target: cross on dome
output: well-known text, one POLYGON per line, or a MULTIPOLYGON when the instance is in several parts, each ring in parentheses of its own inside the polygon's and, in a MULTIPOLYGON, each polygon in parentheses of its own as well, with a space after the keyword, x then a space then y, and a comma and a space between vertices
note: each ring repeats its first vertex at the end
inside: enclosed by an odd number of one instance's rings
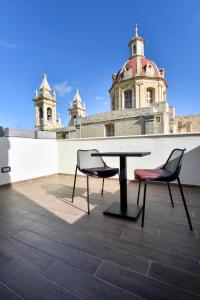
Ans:
POLYGON ((138 27, 136 23, 134 30, 135 32, 135 37, 139 36, 138 35, 138 27))

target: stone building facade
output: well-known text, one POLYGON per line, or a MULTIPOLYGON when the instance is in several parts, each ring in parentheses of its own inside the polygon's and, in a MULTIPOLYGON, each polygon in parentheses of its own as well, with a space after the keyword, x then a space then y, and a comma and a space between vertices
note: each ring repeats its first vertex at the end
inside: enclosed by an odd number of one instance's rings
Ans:
POLYGON ((193 115, 180 116, 176 116, 175 118, 176 128, 176 132, 178 133, 195 132, 200 132, 200 114, 191 114, 193 115))
MULTIPOLYGON (((111 104, 111 111, 94 115, 88 117, 79 115, 76 119, 76 124, 74 124, 74 115, 72 112, 76 111, 77 104, 75 100, 70 106, 70 116, 69 127, 61 128, 57 131, 57 136, 61 138, 85 138, 92 137, 115 136, 131 135, 152 134, 158 134, 174 132, 175 128, 175 123, 174 119, 175 115, 174 108, 167 105, 166 96, 167 85, 163 68, 158 68, 155 63, 144 56, 144 40, 138 34, 138 30, 136 25, 134 38, 129 42, 130 58, 124 64, 118 73, 112 75, 112 85, 109 91, 111 104)), ((84 107, 84 115, 85 113, 85 105, 84 107)))
POLYGON ((81 98, 78 89, 69 108, 69 123, 67 127, 62 127, 60 120, 56 119, 56 98, 55 93, 51 94, 51 89, 45 76, 40 87, 40 94, 36 93, 34 98, 36 111, 36 129, 57 131, 57 138, 81 138, 119 136, 151 134, 164 134, 182 132, 200 131, 200 115, 196 115, 176 117, 174 107, 167 104, 167 85, 164 68, 160 68, 151 60, 144 56, 144 41, 138 34, 138 29, 136 24, 135 30, 135 34, 129 43, 129 50, 130 54, 129 58, 118 72, 112 75, 112 85, 109 91, 111 107, 110 111, 97 114, 90 116, 86 116, 86 107, 81 98), (50 118, 48 112, 51 108, 51 116, 50 118))

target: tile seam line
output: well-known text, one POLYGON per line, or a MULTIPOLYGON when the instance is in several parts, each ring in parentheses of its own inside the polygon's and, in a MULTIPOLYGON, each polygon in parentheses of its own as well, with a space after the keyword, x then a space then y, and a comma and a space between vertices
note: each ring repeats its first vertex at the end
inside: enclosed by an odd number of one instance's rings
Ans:
MULTIPOLYGON (((140 247, 143 246, 148 247, 154 250, 158 250, 166 254, 169 254, 174 255, 171 252, 160 248, 152 247, 154 246, 150 246, 147 244, 143 244, 145 245, 141 244, 135 243, 133 244, 140 247)), ((180 254, 182 255, 178 254, 180 255, 176 255, 179 256, 183 258, 189 259, 195 262, 199 261, 198 260, 198 258, 196 258, 184 255, 180 254)), ((128 253, 132 253, 133 255, 133 251, 129 250, 124 250, 120 248, 115 248, 121 251, 124 251, 128 253)), ((113 239, 118 242, 123 242, 130 243, 131 246, 132 243, 126 241, 120 240, 119 240, 113 239)), ((106 245, 108 244, 102 242, 101 246, 102 245, 108 246, 106 245)), ((137 256, 143 258, 144 258, 146 257, 135 254, 137 256)), ((145 258, 148 260, 151 260, 147 258, 145 258)), ((150 259, 153 261, 155 260, 150 259)), ((195 249, 198 247, 194 248, 195 249)), ((191 248, 193 248, 192 246, 191 248)))
MULTIPOLYGON (((105 283, 109 286, 111 286, 120 290, 126 293, 131 296, 134 295, 132 296, 136 296, 140 299, 137 300, 144 300, 146 299, 142 297, 127 290, 120 287, 121 286, 116 285, 109 281, 104 280, 103 278, 99 277, 96 275, 85 272, 87 271, 82 270, 79 268, 75 266, 71 265, 75 270, 79 271, 83 274, 92 278, 96 279, 101 282, 104 283, 105 283)), ((63 262, 61 261, 58 260, 53 263, 54 265, 57 262, 63 262)), ((43 275, 43 276, 48 277, 46 276, 45 275, 45 271, 43 275)), ((64 262, 65 264, 69 264, 65 262, 64 262)), ((51 267, 50 265, 49 267, 51 267)), ((85 299, 84 297, 83 299, 85 299)))
POLYGON ((189 294, 193 296, 198 297, 200 296, 200 294, 196 294, 192 292, 189 290, 184 289, 173 285, 167 282, 154 278, 150 276, 148 276, 149 278, 164 284, 168 286, 173 287, 175 289, 180 290, 189 294))
MULTIPOLYGON (((104 259, 94 254, 92 254, 86 250, 83 250, 83 249, 76 246, 73 246, 73 244, 69 244, 66 242, 62 240, 50 237, 47 235, 46 235, 29 230, 25 229, 27 230, 21 230, 24 231, 29 231, 39 235, 42 236, 46 237, 46 238, 55 242, 61 243, 61 244, 69 247, 73 249, 79 250, 88 254, 95 258, 102 259, 100 260, 104 259)), ((114 248, 115 247, 105 245, 100 243, 96 243, 96 245, 104 246, 109 248, 113 250, 117 250, 122 253, 126 254, 130 254, 128 253, 130 252, 122 249, 114 248)), ((148 263, 149 261, 149 259, 136 254, 131 254, 135 256, 135 257, 143 260, 148 263)), ((33 247, 36 248, 26 242, 22 241, 13 235, 12 234, 12 238, 23 243, 33 247)), ((43 251, 46 253, 49 253, 47 252, 43 251)), ((38 250, 39 248, 36 247, 38 250)))
MULTIPOLYGON (((162 262, 160 262, 156 260, 148 258, 147 257, 138 255, 133 253, 133 251, 121 249, 122 248, 116 248, 100 242, 95 244, 97 244, 97 245, 109 247, 110 249, 117 250, 123 253, 128 254, 130 253, 136 257, 141 258, 148 262, 151 261, 157 263, 159 263, 165 266, 173 268, 180 270, 182 270, 187 273, 198 276, 198 274, 190 272, 191 271, 184 271, 184 269, 175 267, 173 267, 162 262)), ((92 254, 86 250, 86 251, 81 248, 69 244, 65 241, 53 237, 39 233, 29 230, 24 229, 26 230, 45 237, 51 240, 56 242, 60 242, 62 244, 74 249, 79 250, 99 259, 101 259, 109 261, 108 259, 105 259, 98 256, 94 254, 92 254)), ((144 245, 154 250, 158 250, 162 252, 163 253, 169 254, 173 256, 175 254, 173 254, 169 251, 167 251, 163 249, 158 248, 146 245, 144 245)), ((199 261, 199 259, 193 257, 182 255, 176 255, 181 257, 183 257, 182 258, 190 260, 196 263, 200 262, 199 261)), ((25 243, 26 244, 34 248, 35 248, 35 247, 29 244, 25 243)), ((140 246, 142 245, 140 244, 135 244, 140 246)), ((12 237, 15 239, 16 239, 13 235, 12 237)), ((40 249, 36 247, 37 250, 38 249, 41 251, 40 249)), ((17 240, 22 242, 23 243, 22 241, 17 239, 17 240)), ((119 239, 119 241, 123 241, 119 239)), ((43 251, 46 253, 49 253, 47 252, 43 251)), ((49 254, 50 255, 52 256, 53 255, 49 254)))
MULTIPOLYGON (((166 267, 174 269, 179 271, 183 271, 185 273, 189 275, 196 276, 200 276, 198 275, 184 270, 180 268, 171 267, 171 266, 161 263, 155 260, 149 260, 150 264, 149 262, 148 268, 146 274, 129 268, 127 266, 127 268, 121 265, 111 261, 107 259, 103 259, 97 256, 93 256, 103 261, 99 262, 102 267, 104 261, 105 262, 110 263, 114 265, 122 268, 130 272, 136 273, 143 276, 149 278, 159 281, 161 281, 149 276, 150 266, 154 263, 160 264, 166 267)), ((69 263, 62 259, 60 259, 49 253, 36 247, 15 238, 14 239, 21 242, 26 245, 30 246, 30 247, 39 251, 50 256, 56 260, 50 264, 47 268, 54 264, 57 261, 63 262, 70 265, 74 268, 91 276, 94 274, 85 271, 72 264, 69 263)), ((29 268, 32 270, 29 266, 23 263, 19 260, 14 258, 15 257, 11 257, 11 259, 17 260, 25 266, 29 268)), ((42 271, 41 273, 37 272, 37 273, 41 274, 44 272, 42 271)), ((97 270, 95 272, 95 276, 96 276, 97 270)), ((5 252, 2 253, 6 254, 8 256, 5 252)), ((100 267, 98 265, 98 267, 97 269, 100 267)), ((164 282, 164 283, 166 282, 162 281, 160 282, 164 282)))
MULTIPOLYGON (((12 260, 13 261, 24 267, 35 274, 37 274, 40 278, 40 276, 44 279, 50 282, 58 287, 62 288, 63 289, 70 294, 75 295, 73 296, 78 296, 72 293, 74 292, 72 292, 66 288, 54 281, 49 278, 43 274, 43 270, 42 272, 38 272, 34 270, 29 266, 18 260, 19 259, 12 258, 10 261, 12 260)), ((82 300, 84 299, 79 296, 77 297, 82 300)), ((51 264, 51 265, 55 263, 56 260, 51 264)), ((25 298, 22 296, 23 299, 27 299, 25 298)), ((14 292, 17 294, 18 294, 18 292, 14 292)), ((9 286, 8 287, 12 290, 9 286)), ((22 295, 20 294, 19 294, 20 296, 22 295)))
MULTIPOLYGON (((78 270, 84 273, 85 274, 92 276, 94 275, 94 273, 90 273, 85 271, 77 266, 65 261, 66 260, 60 259, 48 253, 41 249, 24 242, 21 242, 24 244, 28 246, 50 256, 56 260, 50 264, 47 268, 47 269, 53 265, 56 261, 58 262, 62 262, 69 265, 78 270)), ((134 272, 138 274, 146 277, 146 275, 145 273, 141 273, 137 271, 133 270, 129 268, 126 268, 121 265, 108 260, 109 259, 103 259, 97 256, 93 256, 101 260, 100 265, 102 265, 102 261, 109 263, 110 263, 116 266, 121 267, 126 270, 130 272, 134 272)), ((15 260, 21 264, 22 264, 31 270, 38 273, 39 274, 43 274, 46 270, 40 272, 40 273, 34 270, 29 266, 22 262, 18 259, 13 257, 10 258, 13 260, 15 260)), ((98 265, 97 270, 100 267, 98 265)), ((15 239, 18 241, 21 241, 17 239, 15 239)), ((97 273, 97 271, 96 269, 95 273, 97 273)), ((6 254, 5 252, 4 254, 6 254)), ((96 275, 95 276, 96 278, 96 275)))
POLYGON ((26 299, 19 293, 14 290, 8 285, 4 282, 0 280, 0 283, 4 286, 6 287, 12 292, 16 295, 20 297, 18 298, 24 300, 26 299))
MULTIPOLYGON (((67 265, 69 265, 74 268, 88 275, 92 276, 92 273, 90 273, 86 271, 85 271, 77 266, 72 264, 69 262, 67 262, 64 260, 54 256, 53 255, 48 253, 49 252, 45 252, 45 251, 40 249, 35 246, 33 246, 27 243, 21 242, 24 243, 26 245, 27 245, 37 250, 54 258, 56 260, 50 265, 53 265, 56 261, 64 263, 67 265)), ((13 256, 12 259, 13 260, 14 260, 25 266, 32 271, 39 274, 43 274, 43 271, 41 272, 40 273, 34 270, 29 266, 22 262, 17 259, 16 260, 13 256)), ((98 257, 97 258, 102 261, 103 260, 98 257)), ((15 239, 18 241, 21 241, 17 239, 15 239)))
MULTIPOLYGON (((180 290, 194 296, 200 296, 197 294, 195 294, 188 290, 183 289, 173 285, 169 283, 158 279, 150 276, 147 276, 136 271, 130 271, 130 269, 126 269, 125 267, 120 266, 120 267, 126 271, 133 272, 131 273, 136 273, 136 274, 144 277, 148 279, 148 278, 156 282, 159 282, 166 286, 169 286, 175 289, 180 290)), ((119 265, 116 264, 111 262, 107 262, 115 266, 119 267, 119 265)), ((97 277, 100 278, 102 277, 97 277)))
MULTIPOLYGON (((80 248, 76 246, 73 246, 69 244, 62 240, 53 238, 47 235, 40 233, 37 232, 32 230, 28 230, 23 228, 23 229, 19 231, 29 231, 31 232, 47 238, 50 240, 57 242, 61 242, 60 243, 68 246, 75 249, 80 250, 83 252, 85 252, 94 257, 100 258, 99 257, 87 251, 83 250, 80 248)), ((133 252, 129 250, 125 250, 120 248, 115 248, 104 243, 100 241, 97 245, 110 247, 108 248, 116 250, 118 250, 122 252, 127 254, 130 253, 139 258, 141 258, 147 260, 151 260, 155 262, 157 262, 157 261, 153 259, 149 259, 143 256, 141 256, 137 254, 133 254, 133 252)), ((147 244, 144 245, 154 250, 158 250, 164 253, 171 254, 171 252, 160 248, 150 246, 147 244)), ((180 257, 192 260, 194 262, 198 262, 199 260, 199 259, 192 257, 180 254, 178 255, 180 257)), ((21 242, 34 248, 38 249, 37 247, 33 247, 33 246, 24 242, 23 242, 15 237, 15 233, 14 235, 9 235, 13 238, 21 242)), ((141 246, 141 244, 137 244, 136 242, 136 245, 141 246)), ((120 240, 119 241, 123 242, 123 240, 118 239, 120 240)), ((168 265, 161 263, 162 264, 168 266, 168 265)), ((126 241, 125 241, 126 243, 130 243, 126 241)), ((88 233, 85 235, 88 236, 88 233)), ((44 251, 44 253, 48 253, 46 252, 44 251)), ((39 249, 41 252, 42 250, 39 249)), ((49 255, 53 256, 50 254, 49 254, 49 255)), ((191 273, 194 274, 196 273, 191 273)), ((116 241, 118 241, 117 239, 116 241)), ((192 246, 191 248, 193 248, 192 246)), ((194 249, 196 249, 195 247, 194 249)), ((188 273, 190 273, 189 271, 188 273)))
MULTIPOLYGON (((125 240, 118 240, 114 239, 115 241, 119 241, 129 243, 131 245, 133 243, 135 244, 133 245, 143 246, 148 247, 154 250, 158 250, 163 252, 166 253, 171 254, 170 250, 168 251, 161 248, 154 247, 145 243, 146 244, 141 244, 127 241, 125 240)), ((188 256, 181 254, 177 255, 184 258, 187 258, 195 261, 199 259, 197 258, 196 258, 188 256)), ((180 244, 176 243, 176 245, 182 246, 186 246, 188 247, 197 250, 195 249, 199 247, 191 247, 184 244, 180 244)), ((128 252, 130 251, 128 250, 127 250, 128 252)))

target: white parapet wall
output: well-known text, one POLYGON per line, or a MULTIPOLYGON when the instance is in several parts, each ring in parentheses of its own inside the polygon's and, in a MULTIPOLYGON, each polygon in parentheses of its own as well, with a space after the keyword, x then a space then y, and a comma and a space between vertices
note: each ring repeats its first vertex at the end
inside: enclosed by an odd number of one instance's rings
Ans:
MULTIPOLYGON (((150 151, 151 155, 145 157, 129 158, 127 160, 127 175, 128 179, 134 179, 134 169, 139 168, 154 168, 162 165, 166 160, 173 148, 186 148, 181 174, 181 179, 184 184, 196 185, 200 186, 200 133, 196 134, 151 135, 142 136, 126 137, 100 138, 67 140, 58 140, 58 167, 59 173, 70 174, 74 174, 76 163, 76 154, 78 149, 97 149, 101 152, 124 151, 150 151)), ((118 167, 119 165, 119 158, 105 157, 104 159, 109 166, 118 167)))
MULTIPOLYGON (((46 176, 57 173, 74 174, 76 163, 77 149, 90 149, 95 148, 102 152, 123 151, 150 151, 151 155, 145 157, 131 158, 127 158, 127 169, 128 179, 134 179, 134 168, 154 168, 163 164, 167 158, 171 150, 175 148, 186 148, 186 153, 183 162, 181 177, 183 183, 200 186, 200 133, 191 134, 158 135, 123 137, 101 138, 66 140, 56 140, 54 136, 48 135, 38 135, 34 138, 30 135, 24 132, 23 137, 17 136, 5 136, 0 138, 0 185, 46 176), (1 173, 1 167, 11 167, 11 172, 7 173, 1 173)), ((119 158, 106 157, 105 160, 108 165, 114 167, 119 166, 119 158)))
POLYGON ((57 139, 37 139, 29 137, 0 137, 0 185, 36 178, 53 174, 58 173, 58 162, 57 143, 57 139), (6 167, 7 166, 11 167, 11 172, 7 173, 2 173, 1 171, 2 167, 6 167))

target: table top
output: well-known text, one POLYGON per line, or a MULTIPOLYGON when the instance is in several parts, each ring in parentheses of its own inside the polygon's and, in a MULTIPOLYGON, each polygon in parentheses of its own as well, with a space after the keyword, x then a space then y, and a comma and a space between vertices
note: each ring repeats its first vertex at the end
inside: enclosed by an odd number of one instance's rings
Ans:
POLYGON ((96 153, 92 153, 91 156, 110 156, 115 157, 113 156, 118 157, 141 157, 146 156, 151 154, 151 152, 119 152, 115 151, 117 152, 104 152, 96 153))

